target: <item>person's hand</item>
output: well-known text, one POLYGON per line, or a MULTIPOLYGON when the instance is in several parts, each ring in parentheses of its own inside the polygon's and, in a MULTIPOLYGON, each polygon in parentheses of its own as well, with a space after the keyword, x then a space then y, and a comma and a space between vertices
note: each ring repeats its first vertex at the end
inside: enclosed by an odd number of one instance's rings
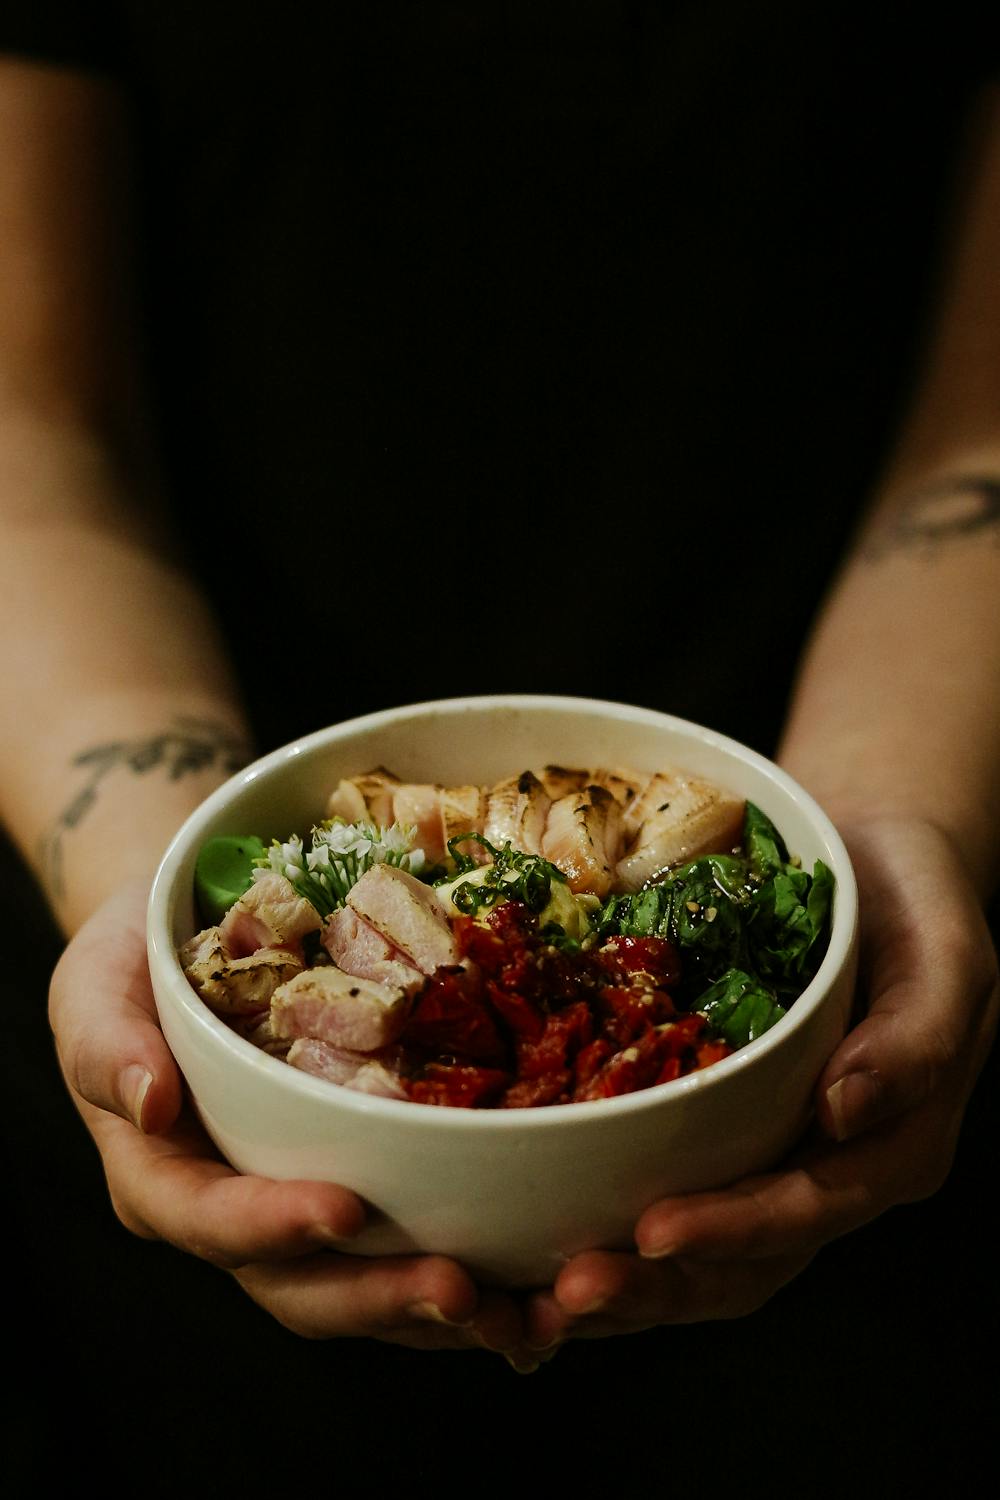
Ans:
POLYGON ((727 1189, 660 1201, 644 1212, 634 1232, 638 1254, 589 1251, 564 1266, 552 1291, 535 1294, 527 1309, 529 1343, 549 1349, 568 1337, 597 1337, 656 1326, 738 1316, 752 1312, 805 1267, 822 1245, 866 1223, 891 1206, 926 1198, 940 1187, 949 1171, 966 1104, 990 1047, 997 1019, 997 963, 979 899, 948 836, 927 822, 888 819, 840 828, 855 864, 861 900, 861 968, 858 992, 865 1016, 832 1056, 815 1089, 816 1125, 809 1140, 780 1169, 744 1180, 727 1189))
POLYGON ((101 1155, 114 1208, 124 1226, 141 1237, 163 1239, 232 1273, 252 1298, 284 1325, 305 1337, 367 1336, 422 1348, 486 1347, 508 1352, 514 1364, 520 1363, 521 1319, 512 1299, 479 1290, 461 1266, 441 1256, 371 1258, 334 1253, 329 1242, 358 1234, 366 1215, 359 1198, 339 1186, 305 1181, 281 1182, 237 1174, 222 1160, 185 1102, 182 1080, 158 1026, 146 958, 144 884, 126 886, 102 906, 71 941, 52 976, 50 1016, 64 1078, 101 1155))

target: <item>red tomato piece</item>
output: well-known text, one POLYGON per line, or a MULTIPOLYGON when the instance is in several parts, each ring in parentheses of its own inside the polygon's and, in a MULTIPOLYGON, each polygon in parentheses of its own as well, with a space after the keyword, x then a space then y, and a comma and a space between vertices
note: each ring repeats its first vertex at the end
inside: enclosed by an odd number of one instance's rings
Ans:
POLYGON ((525 1036, 536 1039, 542 1035, 546 1024, 546 1016, 518 992, 504 989, 495 981, 489 978, 485 984, 486 992, 492 1005, 502 1020, 517 1037, 525 1036))
POLYGON ((622 973, 628 975, 641 971, 652 975, 660 987, 669 988, 681 979, 681 966, 677 949, 669 940, 657 937, 613 936, 607 940, 601 951, 607 960, 622 973))
POLYGON ((471 1108, 495 1103, 510 1081, 510 1075, 502 1070, 464 1065, 447 1065, 432 1063, 425 1068, 422 1076, 409 1080, 407 1087, 410 1098, 423 1103, 471 1108))
POLYGON ((712 1064, 731 1054, 734 1049, 724 1041, 720 1039, 705 1041, 696 1047, 694 1070, 699 1070, 712 1064))
POLYGON ((431 978, 421 992, 406 1024, 401 1041, 430 1053, 451 1055, 482 1062, 505 1063, 508 1051, 494 1019, 481 998, 481 981, 478 976, 461 969, 447 970, 441 969, 431 978))
POLYGON ((542 1036, 536 1040, 525 1038, 519 1041, 517 1049, 518 1077, 525 1079, 537 1078, 550 1073, 564 1071, 577 1052, 592 1039, 593 1023, 589 1008, 584 1000, 548 1016, 542 1036))
POLYGON ((604 1064, 614 1053, 614 1047, 605 1037, 598 1037, 581 1049, 576 1058, 574 1071, 575 1075, 574 1098, 579 1099, 586 1097, 585 1092, 604 1064))
POLYGON ((521 1108, 555 1104, 569 1101, 572 1096, 572 1074, 567 1070, 547 1074, 537 1078, 522 1078, 508 1088, 500 1102, 504 1108, 521 1108))

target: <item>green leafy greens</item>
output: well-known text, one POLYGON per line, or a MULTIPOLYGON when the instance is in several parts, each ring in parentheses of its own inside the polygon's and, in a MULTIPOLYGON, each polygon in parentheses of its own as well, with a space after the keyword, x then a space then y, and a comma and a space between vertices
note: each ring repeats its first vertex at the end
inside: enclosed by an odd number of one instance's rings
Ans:
POLYGON ((451 903, 463 914, 472 915, 503 900, 513 899, 522 901, 532 912, 539 913, 549 904, 553 879, 566 884, 566 876, 554 865, 540 856, 527 854, 514 849, 508 841, 499 850, 481 834, 470 832, 448 840, 448 850, 459 875, 486 870, 481 880, 461 882, 451 893, 451 903), (475 842, 487 850, 493 862, 487 866, 478 865, 472 855, 461 851, 459 845, 475 842))
POLYGON ((635 894, 610 896, 595 919, 600 935, 660 936, 669 939, 681 952, 684 976, 678 996, 687 1007, 705 1013, 714 1032, 736 1047, 760 1035, 778 1020, 816 972, 826 948, 833 891, 833 874, 822 861, 816 861, 811 876, 790 860, 785 843, 767 815, 748 801, 744 817, 743 855, 703 855, 670 872, 663 880, 635 894))

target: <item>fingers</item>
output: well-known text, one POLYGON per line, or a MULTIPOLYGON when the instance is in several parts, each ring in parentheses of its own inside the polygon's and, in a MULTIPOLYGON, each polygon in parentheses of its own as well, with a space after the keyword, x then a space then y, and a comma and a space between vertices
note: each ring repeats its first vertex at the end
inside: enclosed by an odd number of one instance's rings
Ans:
POLYGON ((951 1090, 959 1108, 984 1060, 995 1023, 997 1002, 997 960, 978 898, 952 845, 931 825, 903 825, 886 832, 868 828, 849 840, 862 898, 862 983, 869 1012, 829 1061, 816 1090, 817 1117, 828 1136, 843 1142, 951 1090))
POLYGON ((546 1352, 568 1338, 599 1338, 637 1332, 656 1326, 734 1318, 752 1313, 807 1265, 812 1256, 806 1253, 747 1264, 738 1262, 701 1262, 677 1257, 655 1263, 624 1253, 594 1251, 578 1256, 561 1272, 552 1291, 535 1295, 525 1313, 528 1344, 546 1352))
POLYGON ((349 1336, 367 1336, 421 1348, 483 1348, 516 1352, 524 1342, 520 1311, 511 1298, 492 1292, 479 1293, 468 1273, 456 1263, 438 1255, 378 1258, 327 1255, 294 1264, 245 1267, 236 1276, 246 1291, 285 1326, 304 1337, 319 1339, 349 1336))
POLYGON ((843 1142, 949 1092, 955 1096, 956 1107, 963 1104, 986 1054, 996 1008, 996 962, 984 923, 965 915, 960 933, 939 915, 936 930, 929 921, 924 930, 907 934, 898 929, 893 947, 882 950, 872 963, 869 979, 869 1012, 830 1059, 816 1087, 817 1118, 828 1136, 843 1142))
POLYGON ((254 1261, 301 1256, 358 1234, 365 1221, 364 1207, 354 1194, 336 1185, 316 1182, 282 1181, 240 1175, 219 1158, 196 1122, 186 1115, 165 1135, 144 1136, 115 1116, 85 1105, 84 1113, 101 1154, 115 1210, 127 1228, 143 1237, 165 1239, 182 1250, 229 1269, 254 1261))
POLYGON ((183 1101, 180 1076, 159 1028, 148 971, 145 935, 146 888, 139 883, 121 890, 91 918, 69 944, 55 970, 50 989, 50 1018, 61 1066, 71 1091, 79 1098, 129 1121, 149 1133, 164 1130, 176 1117, 183 1101))
POLYGON ((124 1224, 140 1236, 167 1240, 178 1248, 234 1273, 245 1290, 289 1329, 310 1338, 369 1335, 422 1348, 482 1348, 520 1357, 523 1346, 522 1315, 513 1300, 497 1292, 479 1292, 466 1271, 443 1257, 374 1258, 331 1253, 358 1235, 365 1222, 364 1206, 355 1195, 335 1185, 302 1181, 279 1181, 239 1175, 218 1158, 195 1121, 186 1114, 166 1135, 142 1136, 121 1119, 86 1105, 84 1110, 102 1155, 116 1211, 124 1224))

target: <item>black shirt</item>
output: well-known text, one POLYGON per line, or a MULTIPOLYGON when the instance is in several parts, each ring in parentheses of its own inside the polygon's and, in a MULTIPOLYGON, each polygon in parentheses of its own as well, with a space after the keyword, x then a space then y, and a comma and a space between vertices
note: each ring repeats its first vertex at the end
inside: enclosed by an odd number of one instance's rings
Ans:
POLYGON ((558 691, 630 699, 699 719, 769 749, 810 616, 877 470, 915 371, 964 109, 990 57, 961 7, 920 22, 892 7, 841 7, 835 14, 784 3, 389 4, 206 6, 190 0, 37 6, 0 24, 0 43, 115 73, 130 96, 142 186, 143 274, 161 432, 179 531, 224 620, 264 743, 387 703, 467 691, 558 691))

